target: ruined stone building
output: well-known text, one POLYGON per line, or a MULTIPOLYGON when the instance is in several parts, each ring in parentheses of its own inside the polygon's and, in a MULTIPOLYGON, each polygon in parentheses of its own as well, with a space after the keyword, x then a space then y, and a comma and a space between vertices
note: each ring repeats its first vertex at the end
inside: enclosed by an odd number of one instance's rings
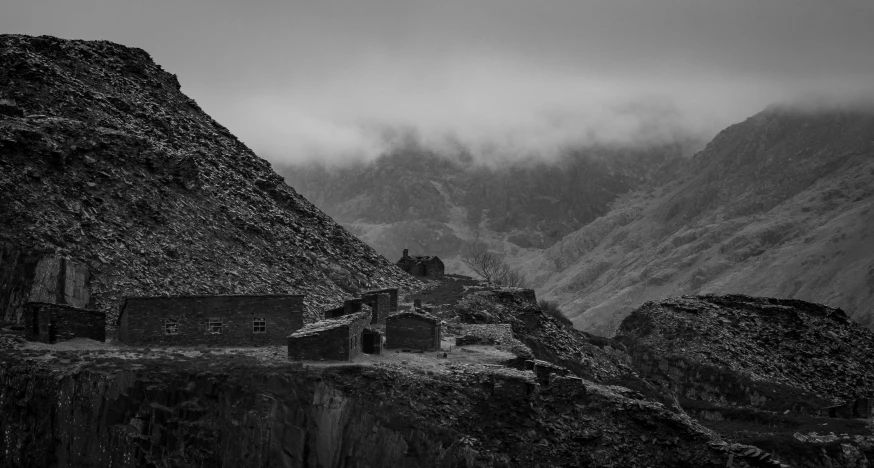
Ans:
POLYGON ((75 338, 87 338, 99 341, 105 341, 105 314, 101 312, 83 309, 65 305, 36 302, 31 302, 24 305, 25 336, 27 340, 48 343, 54 343, 75 338))
POLYGON ((369 310, 362 311, 332 319, 326 319, 308 325, 287 337, 289 359, 297 360, 325 360, 350 361, 363 352, 377 354, 381 349, 381 337, 368 328, 373 313, 369 310))
POLYGON ((388 312, 391 314, 397 312, 398 308, 398 288, 385 288, 381 289, 377 289, 365 291, 362 295, 362 297, 367 296, 374 294, 388 294, 390 299, 388 312))
POLYGON ((397 311, 397 288, 377 290, 364 292, 360 298, 345 300, 343 306, 325 310, 323 315, 325 319, 336 318, 358 312, 366 305, 370 305, 373 315, 371 323, 373 324, 384 325, 386 319, 390 313, 397 311))
POLYGON ((414 276, 435 279, 443 278, 444 274, 444 263, 436 256, 408 256, 408 249, 404 249, 401 259, 397 261, 397 266, 408 273, 414 276))
POLYGON ((218 296, 131 297, 124 301, 118 319, 118 338, 121 342, 132 345, 192 345, 201 344, 224 346, 285 345, 288 335, 304 327, 304 295, 229 295, 218 296))
POLYGON ((386 348, 400 348, 415 349, 427 351, 434 351, 440 349, 441 333, 439 319, 429 314, 412 311, 408 311, 389 316, 386 323, 386 348))

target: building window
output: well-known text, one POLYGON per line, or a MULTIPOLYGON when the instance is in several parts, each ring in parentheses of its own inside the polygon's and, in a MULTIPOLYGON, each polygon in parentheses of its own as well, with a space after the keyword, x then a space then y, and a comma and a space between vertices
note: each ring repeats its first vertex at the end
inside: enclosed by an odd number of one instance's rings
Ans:
POLYGON ((172 318, 164 318, 164 335, 177 335, 179 326, 178 319, 172 318))
POLYGON ((208 333, 213 334, 220 334, 222 331, 222 326, 223 326, 221 318, 209 318, 208 327, 208 333))
POLYGON ((266 318, 253 318, 253 333, 266 333, 266 318))

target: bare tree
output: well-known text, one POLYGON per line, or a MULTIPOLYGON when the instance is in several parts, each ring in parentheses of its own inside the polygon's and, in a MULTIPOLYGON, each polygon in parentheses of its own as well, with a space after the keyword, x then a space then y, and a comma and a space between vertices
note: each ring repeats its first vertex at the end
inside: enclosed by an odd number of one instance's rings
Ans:
POLYGON ((489 251, 485 243, 476 239, 465 246, 461 253, 461 260, 472 270, 478 275, 487 281, 493 282, 501 271, 503 265, 503 261, 496 253, 489 251))
POLYGON ((508 287, 524 287, 524 276, 519 271, 512 268, 507 264, 502 262, 502 265, 494 281, 497 284, 508 287))
POLYGON ((486 243, 479 241, 478 236, 474 241, 470 242, 461 252, 461 259, 468 267, 485 280, 502 286, 517 287, 522 287, 524 283, 524 277, 518 272, 505 263, 500 255, 494 252, 489 251, 486 243))

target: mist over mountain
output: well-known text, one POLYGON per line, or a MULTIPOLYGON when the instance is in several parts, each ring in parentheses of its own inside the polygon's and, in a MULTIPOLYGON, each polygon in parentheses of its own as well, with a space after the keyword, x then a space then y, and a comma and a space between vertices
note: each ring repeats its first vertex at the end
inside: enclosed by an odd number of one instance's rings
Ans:
POLYGON ((671 182, 619 198, 607 214, 562 239, 538 256, 519 265, 544 295, 559 300, 579 328, 610 336, 628 312, 645 301, 676 294, 735 293, 803 299, 842 308, 853 318, 871 328, 874 323, 874 243, 874 113, 868 106, 807 106, 773 107, 722 131, 671 182))
POLYGON ((489 243, 492 249, 510 255, 543 249, 607 212, 608 205, 620 194, 670 179, 686 162, 684 155, 695 143, 690 141, 647 147, 596 147, 569 149, 551 161, 535 158, 507 162, 502 165, 482 163, 468 152, 442 153, 412 141, 374 160, 338 165, 308 163, 277 168, 288 183, 352 232, 389 258, 397 257, 404 247, 423 254, 438 255, 450 263, 450 270, 464 272, 466 268, 455 259, 466 243, 475 239, 489 243))

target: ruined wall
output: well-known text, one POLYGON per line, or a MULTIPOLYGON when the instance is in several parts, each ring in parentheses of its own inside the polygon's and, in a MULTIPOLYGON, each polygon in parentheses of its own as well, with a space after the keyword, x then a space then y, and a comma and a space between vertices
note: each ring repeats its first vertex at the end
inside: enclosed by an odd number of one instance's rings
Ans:
POLYGON ((385 323, 390 311, 390 304, 391 298, 388 293, 367 293, 362 298, 362 302, 369 304, 373 312, 371 322, 373 324, 385 324, 385 323))
POLYGON ((343 315, 347 315, 355 313, 360 312, 362 308, 363 301, 360 297, 355 299, 351 299, 344 301, 343 310, 343 315))
POLYGON ((163 345, 185 345, 204 344, 222 346, 285 345, 287 336, 303 327, 304 311, 303 296, 279 295, 258 296, 202 296, 143 298, 129 298, 125 303, 119 326, 119 341, 134 345, 158 344, 163 345), (165 334, 165 318, 178 319, 177 335, 165 334), (221 333, 211 333, 208 329, 210 318, 222 318, 221 333), (254 333, 253 322, 255 318, 266 318, 266 332, 254 333))
POLYGON ((399 316, 392 316, 388 318, 386 329, 386 348, 407 348, 432 351, 440 348, 440 334, 439 325, 434 321, 412 316, 412 314, 402 314, 399 316))
POLYGON ((398 288, 384 288, 386 289, 371 290, 364 293, 365 295, 374 294, 385 293, 389 294, 390 299, 389 306, 389 314, 394 313, 398 311, 398 288))
POLYGON ((84 309, 91 301, 89 285, 90 272, 86 264, 46 252, 21 250, 9 242, 0 242, 0 318, 5 321, 21 323, 23 319, 24 304, 28 302, 39 302, 63 304, 84 309))
POLYGON ((423 262, 426 269, 424 277, 435 279, 443 278, 445 273, 445 268, 443 262, 436 257, 435 257, 423 262))
POLYGON ((25 335, 28 340, 49 343, 77 338, 87 338, 99 341, 105 341, 105 334, 106 326, 104 313, 55 304, 30 302, 24 306, 25 335))

